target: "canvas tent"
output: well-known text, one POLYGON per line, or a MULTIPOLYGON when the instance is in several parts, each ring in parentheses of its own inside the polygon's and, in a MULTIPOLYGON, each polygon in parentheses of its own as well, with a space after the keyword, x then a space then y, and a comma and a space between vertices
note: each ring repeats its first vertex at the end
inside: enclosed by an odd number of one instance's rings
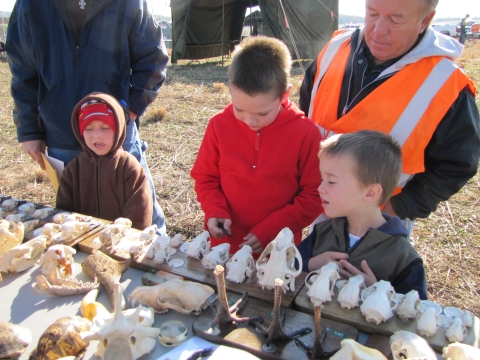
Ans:
POLYGON ((314 59, 338 27, 338 0, 190 0, 171 0, 171 6, 173 27, 172 42, 172 63, 176 63, 180 59, 200 59, 218 56, 228 54, 240 40, 247 7, 258 6, 261 10, 264 35, 278 38, 284 41, 290 49, 293 59, 299 57, 305 59, 314 59), (286 26, 287 21, 291 31, 286 26))

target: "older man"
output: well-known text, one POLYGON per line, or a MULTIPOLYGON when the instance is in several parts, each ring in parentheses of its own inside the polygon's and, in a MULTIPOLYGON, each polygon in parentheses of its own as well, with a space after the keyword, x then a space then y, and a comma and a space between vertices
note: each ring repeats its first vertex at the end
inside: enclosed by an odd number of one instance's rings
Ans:
POLYGON ((480 123, 478 109, 475 103, 475 85, 452 61, 461 55, 462 46, 453 39, 433 31, 428 26, 434 15, 438 0, 366 0, 366 17, 364 30, 349 30, 336 34, 306 71, 300 94, 300 106, 320 128, 324 137, 366 129, 376 130, 391 134, 402 145, 403 161, 403 173, 398 187, 394 195, 385 206, 384 211, 391 215, 397 215, 406 222, 407 227, 412 225, 407 219, 426 218, 435 209, 440 201, 446 200, 460 189, 476 173, 480 154, 480 123))

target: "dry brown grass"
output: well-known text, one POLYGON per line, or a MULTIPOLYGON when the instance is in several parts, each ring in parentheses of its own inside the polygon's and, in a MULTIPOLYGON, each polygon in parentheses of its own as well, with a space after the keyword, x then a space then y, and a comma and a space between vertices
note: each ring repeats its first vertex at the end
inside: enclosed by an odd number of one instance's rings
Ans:
MULTIPOLYGON (((141 129, 141 137, 149 143, 147 156, 159 200, 166 215, 169 234, 181 233, 190 238, 202 231, 203 214, 196 198, 189 172, 193 164, 209 118, 222 109, 230 100, 227 85, 227 66, 223 67, 219 59, 197 62, 182 61, 168 68, 167 79, 158 97, 146 112, 141 129)), ((480 243, 480 224, 478 211, 480 204, 480 178, 478 174, 457 194, 439 206, 438 210, 427 219, 417 221, 412 240, 426 265, 429 297, 438 303, 467 309, 480 317, 480 278, 479 263, 480 243)), ((12 103, 9 88, 10 75, 6 63, 0 63, 0 192, 21 198, 54 206, 54 193, 48 181, 44 181, 32 160, 22 152, 16 141, 16 129, 11 119, 12 103)), ((480 41, 468 43, 463 56, 458 62, 480 89, 480 41)), ((298 91, 303 75, 302 67, 296 62, 292 70, 293 93, 292 100, 298 102, 298 91)))

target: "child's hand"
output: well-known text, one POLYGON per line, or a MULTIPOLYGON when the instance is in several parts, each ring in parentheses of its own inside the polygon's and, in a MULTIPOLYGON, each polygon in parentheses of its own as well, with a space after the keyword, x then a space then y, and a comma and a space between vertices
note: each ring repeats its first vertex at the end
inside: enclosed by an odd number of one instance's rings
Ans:
POLYGON ((252 249, 253 253, 261 254, 264 248, 258 239, 254 234, 250 233, 242 239, 246 241, 238 246, 241 248, 245 245, 249 245, 252 249))
POLYGON ((349 258, 347 253, 328 251, 321 254, 311 258, 308 263, 308 267, 309 271, 312 271, 320 269, 323 266, 330 262, 337 262, 337 263, 341 268, 342 266, 339 262, 340 260, 349 258))
POLYGON ((370 269, 365 259, 361 263, 361 265, 363 272, 359 270, 354 266, 345 260, 340 260, 341 265, 340 271, 340 275, 348 279, 349 278, 358 274, 362 274, 365 280, 365 284, 367 287, 372 285, 377 282, 376 277, 370 269))
POLYGON ((210 234, 213 238, 220 238, 224 237, 226 233, 231 233, 231 225, 232 221, 230 219, 218 218, 211 218, 207 220, 207 228, 210 234))

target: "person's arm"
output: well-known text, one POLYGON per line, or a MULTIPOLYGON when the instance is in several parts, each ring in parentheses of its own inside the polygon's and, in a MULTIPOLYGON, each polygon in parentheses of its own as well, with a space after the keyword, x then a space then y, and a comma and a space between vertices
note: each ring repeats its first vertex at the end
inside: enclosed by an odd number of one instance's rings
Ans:
POLYGON ((126 200, 123 212, 123 216, 131 220, 132 222, 132 227, 139 230, 143 230, 152 224, 153 206, 153 200, 150 187, 144 171, 142 167, 132 155, 127 161, 124 168, 125 174, 125 184, 124 184, 126 200))
POLYGON ((298 164, 300 177, 298 181, 298 192, 294 197, 292 203, 287 204, 282 208, 272 213, 260 222, 250 230, 259 240, 264 247, 275 238, 278 233, 282 228, 287 227, 295 234, 313 222, 323 211, 320 198, 318 192, 318 187, 320 183, 319 161, 317 155, 321 138, 318 128, 312 127, 311 131, 306 135, 301 147, 299 156, 298 164))
POLYGON ((440 201, 447 200, 464 186, 468 180, 476 174, 480 156, 480 122, 478 109, 473 94, 465 88, 460 93, 458 98, 446 114, 438 126, 425 151, 425 172, 417 174, 406 184, 401 193, 389 199, 396 214, 402 219, 407 217, 411 219, 428 217, 431 212, 435 211, 440 201))
POLYGON ((309 66, 305 72, 304 78, 303 78, 300 90, 299 101, 299 108, 308 116, 309 107, 310 107, 312 89, 314 84, 315 77, 317 69, 317 59, 315 59, 309 66))
POLYGON ((397 276, 397 278, 391 283, 397 293, 405 294, 412 290, 418 291, 421 300, 428 300, 426 278, 425 271, 422 260, 418 258, 407 267, 407 269, 397 276))
POLYGON ((9 20, 6 45, 5 46, 9 61, 9 65, 12 76, 11 87, 11 93, 14 101, 13 118, 15 124, 17 128, 17 137, 22 149, 44 169, 45 167, 40 153, 45 152, 45 135, 39 124, 38 97, 39 81, 37 71, 36 57, 29 26, 28 15, 23 13, 15 6, 9 20))
POLYGON ((217 135, 214 130, 213 125, 213 119, 211 119, 208 124, 196 159, 190 174, 195 181, 194 189, 197 195, 197 199, 200 203, 205 215, 205 227, 209 218, 231 219, 226 197, 221 188, 219 162, 220 155, 218 149, 217 135))
POLYGON ((143 7, 137 11, 133 27, 130 31, 129 36, 131 77, 130 79, 131 85, 129 99, 129 110, 136 115, 141 115, 149 104, 154 101, 165 79, 168 60, 168 56, 164 42, 161 28, 148 10, 147 1, 139 1, 139 3, 143 3, 143 7))

